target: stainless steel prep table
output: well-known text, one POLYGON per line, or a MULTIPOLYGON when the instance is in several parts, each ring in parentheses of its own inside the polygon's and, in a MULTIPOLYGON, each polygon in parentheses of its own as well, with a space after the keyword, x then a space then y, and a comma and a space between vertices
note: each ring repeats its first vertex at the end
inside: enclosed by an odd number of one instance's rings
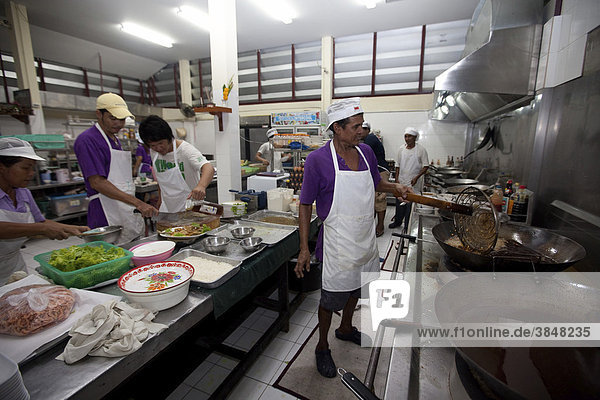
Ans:
MULTIPOLYGON (((259 253, 242 264, 243 270, 219 288, 211 289, 190 288, 189 294, 183 302, 172 308, 159 312, 154 321, 166 324, 169 328, 145 342, 139 350, 125 357, 116 358, 88 357, 70 366, 54 358, 62 352, 65 341, 20 367, 25 385, 33 399, 100 398, 108 394, 196 324, 209 316, 217 318, 252 291, 257 285, 279 270, 279 292, 278 301, 271 300, 267 306, 277 307, 280 314, 271 327, 247 354, 235 352, 235 356, 244 357, 217 390, 222 395, 226 394, 242 376, 244 372, 279 330, 287 330, 290 308, 287 290, 287 261, 299 251, 299 233, 295 232, 280 243, 259 253), (236 293, 230 294, 232 286, 236 288, 236 293)), ((115 283, 99 290, 103 292, 122 295, 115 283)), ((318 232, 318 222, 311 225, 311 236, 318 232)), ((156 235, 140 241, 157 240, 156 235)), ((227 350, 221 346, 219 350, 227 350)))

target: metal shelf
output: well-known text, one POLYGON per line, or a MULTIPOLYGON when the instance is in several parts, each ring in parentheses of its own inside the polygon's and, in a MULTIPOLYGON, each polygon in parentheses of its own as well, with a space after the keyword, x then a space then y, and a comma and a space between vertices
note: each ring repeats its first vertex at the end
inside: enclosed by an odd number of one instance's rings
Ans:
POLYGON ((57 216, 49 216, 45 218, 48 219, 55 221, 60 221, 72 219, 87 215, 87 211, 81 211, 81 212, 64 215, 59 217, 57 216))
POLYGON ((30 191, 37 190, 53 188, 77 185, 84 185, 84 181, 82 180, 80 181, 73 181, 62 183, 55 183, 45 184, 30 186, 27 187, 30 191))

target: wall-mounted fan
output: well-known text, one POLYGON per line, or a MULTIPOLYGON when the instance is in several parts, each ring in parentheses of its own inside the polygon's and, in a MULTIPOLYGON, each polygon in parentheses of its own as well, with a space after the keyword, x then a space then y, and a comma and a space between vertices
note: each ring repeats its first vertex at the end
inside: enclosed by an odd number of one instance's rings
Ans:
POLYGON ((183 102, 180 106, 180 110, 183 115, 187 118, 192 118, 196 115, 194 110, 192 106, 188 104, 184 103, 183 102))

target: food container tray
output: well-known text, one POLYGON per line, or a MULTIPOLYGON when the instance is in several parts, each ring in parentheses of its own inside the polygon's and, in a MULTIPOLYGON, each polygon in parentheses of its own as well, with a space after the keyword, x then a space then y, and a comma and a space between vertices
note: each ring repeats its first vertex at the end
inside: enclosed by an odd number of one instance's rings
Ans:
POLYGON ((49 196, 49 208, 52 213, 57 216, 61 216, 80 212, 87 211, 87 208, 89 201, 87 197, 87 194, 83 193, 84 194, 79 194, 60 196, 49 196))
MULTIPOLYGON (((34 258, 41 266, 42 273, 50 278, 56 283, 64 286, 68 288, 89 288, 109 280, 118 278, 130 269, 131 260, 133 253, 125 249, 125 256, 120 258, 83 268, 75 271, 65 272, 59 270, 48 263, 49 262, 52 251, 36 255, 34 258)), ((81 247, 91 246, 94 247, 102 247, 106 249, 118 247, 103 241, 96 241, 83 244, 76 246, 81 247)))
MULTIPOLYGON (((192 276, 191 283, 194 285, 207 288, 215 288, 221 285, 239 272, 241 263, 240 260, 233 259, 226 257, 217 256, 192 249, 184 249, 167 259, 170 261, 183 261, 187 258, 193 256, 201 257, 201 258, 217 262, 223 262, 232 265, 234 268, 215 281, 213 282, 205 282, 197 280, 192 276)), ((194 266, 195 270, 198 267, 194 266)))
MULTIPOLYGON (((238 260, 243 261, 249 258, 263 250, 267 246, 264 242, 260 244, 259 248, 253 252, 246 251, 241 247, 239 243, 242 240, 236 239, 232 239, 225 251, 219 254, 218 256, 238 260)), ((213 255, 206 250, 201 240, 188 247, 189 248, 200 251, 204 253, 213 255)))
MULTIPOLYGON (((272 224, 292 226, 297 227, 299 226, 298 217, 291 212, 273 211, 264 209, 248 215, 242 217, 243 220, 255 221, 272 224)), ((313 213, 310 221, 313 222, 317 217, 317 215, 313 213)))
MULTIPOLYGON (((241 226, 246 226, 256 228, 253 237, 258 237, 262 238, 264 244, 271 246, 282 240, 297 230, 297 227, 267 223, 257 221, 241 220, 236 222, 241 226)), ((230 239, 234 239, 230 231, 237 224, 228 224, 208 232, 209 235, 230 237, 230 239)))

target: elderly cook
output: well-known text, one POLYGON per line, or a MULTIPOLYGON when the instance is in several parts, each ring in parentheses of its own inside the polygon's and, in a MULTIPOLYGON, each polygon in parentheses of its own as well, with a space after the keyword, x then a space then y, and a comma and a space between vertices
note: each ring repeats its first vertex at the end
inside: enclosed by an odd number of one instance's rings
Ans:
POLYGON ((142 121, 139 128, 140 137, 151 149, 152 164, 159 187, 160 197, 160 211, 172 213, 184 211, 187 199, 202 200, 206 198, 206 190, 214 176, 214 168, 204 155, 191 144, 179 139, 174 138, 171 127, 165 120, 155 115, 151 115, 142 121))
POLYGON ((125 102, 120 96, 112 93, 106 93, 99 96, 96 101, 96 114, 97 120, 96 124, 80 134, 75 141, 74 149, 79 165, 84 177, 86 188, 90 201, 88 208, 88 225, 93 228, 110 225, 120 225, 124 227, 120 237, 124 242, 132 240, 142 235, 145 227, 142 217, 150 217, 158 214, 158 210, 152 206, 135 197, 135 186, 133 182, 131 152, 123 149, 117 135, 124 125, 126 117, 134 117, 129 111, 125 102), (134 214, 136 208, 141 214, 134 214))
POLYGON ((21 270, 26 272, 26 265, 20 252, 20 248, 30 236, 43 235, 51 239, 65 239, 72 235, 77 235, 89 229, 87 226, 77 226, 64 224, 45 219, 42 215, 27 186, 36 174, 35 162, 45 160, 38 156, 28 142, 12 137, 0 138, 0 252, 2 256, 0 260, 0 285, 4 283, 13 272, 21 270))
POLYGON ((319 341, 315 350, 317 369, 324 377, 335 377, 336 369, 329 347, 327 336, 331 324, 332 312, 343 309, 342 320, 334 335, 339 339, 361 344, 361 334, 352 324, 352 318, 362 288, 361 272, 379 272, 379 254, 376 241, 375 222, 373 215, 375 192, 388 192, 400 198, 412 191, 406 186, 382 180, 378 171, 376 155, 368 145, 359 143, 363 136, 363 113, 359 98, 348 98, 333 103, 327 108, 328 127, 333 133, 333 139, 307 157, 304 169, 304 179, 300 199, 300 251, 294 273, 300 278, 310 269, 309 228, 313 201, 316 201, 317 213, 323 223, 317 242, 316 255, 322 262, 322 288, 318 314, 319 326, 319 341))

